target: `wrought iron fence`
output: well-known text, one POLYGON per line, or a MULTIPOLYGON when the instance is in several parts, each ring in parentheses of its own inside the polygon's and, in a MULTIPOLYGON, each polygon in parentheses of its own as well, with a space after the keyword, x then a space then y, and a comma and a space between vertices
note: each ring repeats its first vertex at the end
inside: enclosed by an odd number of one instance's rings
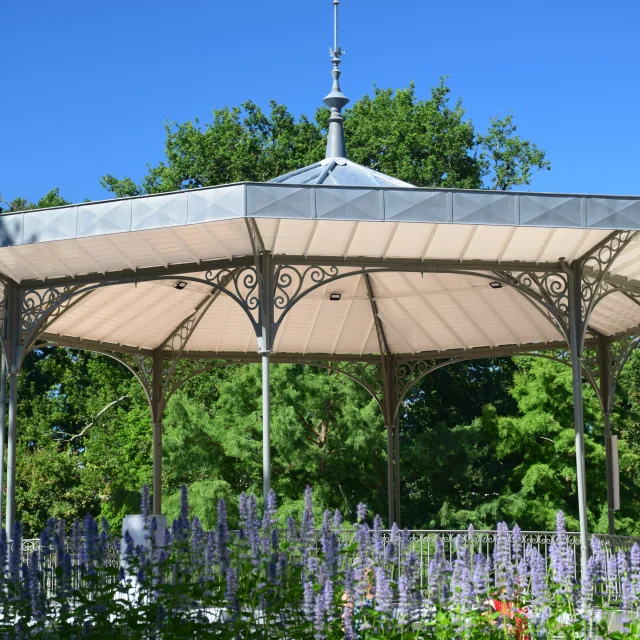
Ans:
MULTIPOLYGON (((456 543, 459 536, 469 547, 472 553, 481 553, 486 556, 492 555, 498 535, 496 531, 484 530, 474 531, 471 536, 467 530, 411 530, 403 537, 417 557, 420 574, 421 586, 427 588, 429 565, 435 553, 437 540, 442 541, 445 557, 452 563, 455 557, 456 543)), ((534 531, 524 531, 522 535, 522 541, 525 547, 529 545, 537 549, 546 562, 549 562, 551 544, 558 539, 554 532, 534 531)), ((640 544, 640 537, 599 535, 595 535, 600 541, 607 556, 621 551, 629 552, 634 543, 640 544)), ((566 536, 566 541, 572 553, 574 577, 578 579, 580 566, 580 535, 576 532, 568 532, 566 536)), ((22 544, 22 558, 25 563, 34 551, 41 551, 40 539, 23 539, 22 544)), ((119 564, 120 539, 113 539, 109 555, 110 563, 119 564)), ((355 533, 354 529, 343 529, 341 534, 342 542, 347 545, 354 541, 355 533)), ((383 531, 383 542, 385 549, 391 538, 391 531, 383 531)), ((284 529, 282 535, 287 536, 284 529)), ((510 531, 508 537, 513 538, 510 531)), ((320 531, 318 531, 318 544, 320 531)))

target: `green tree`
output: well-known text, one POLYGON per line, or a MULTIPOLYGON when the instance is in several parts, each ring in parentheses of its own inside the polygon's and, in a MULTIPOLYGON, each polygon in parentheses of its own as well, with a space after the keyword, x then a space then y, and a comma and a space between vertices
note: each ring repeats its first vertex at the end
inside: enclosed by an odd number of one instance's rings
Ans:
MULTIPOLYGON (((449 96, 450 90, 443 79, 426 100, 418 98, 414 85, 398 90, 375 88, 373 95, 360 98, 345 113, 345 133, 349 157, 356 162, 421 187, 440 187, 509 189, 515 186, 529 184, 537 171, 551 169, 545 153, 530 141, 517 136, 512 116, 491 119, 486 133, 479 133, 466 115, 460 99, 451 107, 449 96)), ((296 119, 285 106, 272 101, 268 114, 252 102, 247 102, 238 107, 213 110, 213 122, 202 125, 199 120, 166 124, 165 161, 148 168, 148 173, 137 186, 130 177, 119 179, 109 174, 102 178, 101 184, 117 197, 201 187, 243 181, 264 181, 323 159, 330 110, 324 107, 317 110, 313 122, 305 116, 296 119)))

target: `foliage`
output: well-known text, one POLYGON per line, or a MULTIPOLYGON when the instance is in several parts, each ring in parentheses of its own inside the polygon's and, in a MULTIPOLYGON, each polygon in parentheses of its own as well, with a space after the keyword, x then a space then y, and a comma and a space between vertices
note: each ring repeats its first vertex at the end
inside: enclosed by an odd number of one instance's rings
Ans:
MULTIPOLYGON (((440 187, 508 189, 529 183, 536 172, 551 168, 545 153, 533 143, 518 137, 512 115, 491 119, 486 133, 479 133, 467 118, 460 99, 451 107, 449 101, 450 90, 443 79, 426 100, 417 97, 414 85, 398 90, 375 88, 372 96, 365 95, 345 111, 345 134, 350 160, 419 186, 440 187)), ((109 174, 102 178, 101 184, 117 197, 201 187, 243 181, 265 181, 320 160, 323 156, 330 110, 322 106, 316 113, 314 121, 302 115, 297 121, 285 106, 271 101, 269 114, 250 101, 238 107, 213 110, 213 121, 202 126, 199 120, 166 124, 165 161, 151 167, 139 186, 130 178, 119 179, 109 174)))
POLYGON ((354 525, 345 524, 340 513, 325 512, 318 530, 309 488, 305 491, 304 510, 298 522, 289 517, 285 529, 279 528, 273 491, 260 519, 255 496, 242 494, 239 499, 240 530, 230 533, 224 499, 218 502, 215 530, 206 534, 198 518, 190 518, 186 487, 181 491, 180 510, 170 529, 148 514, 149 494, 145 487, 142 499, 143 537, 137 544, 127 530, 120 546, 103 519, 101 529, 90 515, 75 524, 67 540, 64 522, 49 519, 40 539, 40 548, 22 560, 20 524, 15 525, 10 546, 4 531, 0 534, 0 631, 5 638, 87 637, 102 634, 112 638, 294 638, 335 639, 502 638, 530 636, 538 638, 637 638, 640 588, 640 546, 614 554, 593 537, 589 570, 580 583, 574 582, 572 556, 562 514, 558 513, 556 534, 550 546, 549 563, 534 545, 526 544, 519 529, 499 525, 491 558, 478 549, 473 530, 457 537, 455 553, 448 560, 438 537, 423 589, 420 582, 422 568, 406 531, 393 528, 387 541, 383 540, 380 517, 374 517, 372 530, 366 520, 367 508, 360 503, 354 525), (614 612, 619 611, 618 631, 607 627, 614 612))
POLYGON ((0 213, 4 213, 43 208, 50 207, 54 207, 72 204, 61 196, 57 187, 48 192, 36 203, 30 202, 24 198, 19 197, 7 203, 0 194, 0 213))

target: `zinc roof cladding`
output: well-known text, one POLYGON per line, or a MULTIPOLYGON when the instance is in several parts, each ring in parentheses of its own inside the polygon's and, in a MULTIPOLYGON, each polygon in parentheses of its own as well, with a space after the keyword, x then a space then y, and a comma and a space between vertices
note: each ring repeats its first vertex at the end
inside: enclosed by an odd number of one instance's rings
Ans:
POLYGON ((362 187, 387 187, 392 186, 410 188, 415 188, 410 184, 368 168, 344 158, 330 158, 272 179, 270 183, 306 185, 324 185, 362 187))

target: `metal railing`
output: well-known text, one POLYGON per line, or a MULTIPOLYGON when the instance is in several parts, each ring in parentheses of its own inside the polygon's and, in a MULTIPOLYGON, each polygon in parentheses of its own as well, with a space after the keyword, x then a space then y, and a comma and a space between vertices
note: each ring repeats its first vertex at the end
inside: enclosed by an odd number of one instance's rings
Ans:
MULTIPOLYGON (((485 530, 477 530, 470 536, 468 530, 412 530, 407 533, 409 549, 404 551, 412 551, 417 555, 421 585, 427 587, 429 565, 434 556, 438 539, 442 542, 446 559, 451 562, 455 559, 456 541, 460 535, 473 553, 481 553, 486 556, 491 556, 498 536, 497 531, 485 530)), ((534 531, 523 531, 521 535, 524 547, 530 546, 535 547, 548 565, 551 545, 558 538, 554 532, 534 531)), ((600 535, 592 534, 591 538, 598 538, 606 554, 610 555, 621 551, 629 552, 634 543, 640 544, 640 537, 600 535)), ((566 534, 566 542, 571 552, 574 576, 577 580, 579 576, 580 564, 580 535, 576 532, 570 532, 566 534)), ((26 563, 33 552, 41 550, 39 539, 23 539, 22 544, 22 560, 26 563)), ((119 539, 113 539, 110 560, 115 566, 119 561, 119 539)), ((356 532, 351 529, 344 529, 341 534, 342 542, 347 543, 352 542, 356 532)), ((385 547, 390 543, 391 531, 383 531, 383 543, 385 547)), ((512 531, 507 534, 512 541, 512 531)), ((281 535, 286 536, 284 529, 281 535)), ((407 541, 406 533, 403 538, 407 541)))

